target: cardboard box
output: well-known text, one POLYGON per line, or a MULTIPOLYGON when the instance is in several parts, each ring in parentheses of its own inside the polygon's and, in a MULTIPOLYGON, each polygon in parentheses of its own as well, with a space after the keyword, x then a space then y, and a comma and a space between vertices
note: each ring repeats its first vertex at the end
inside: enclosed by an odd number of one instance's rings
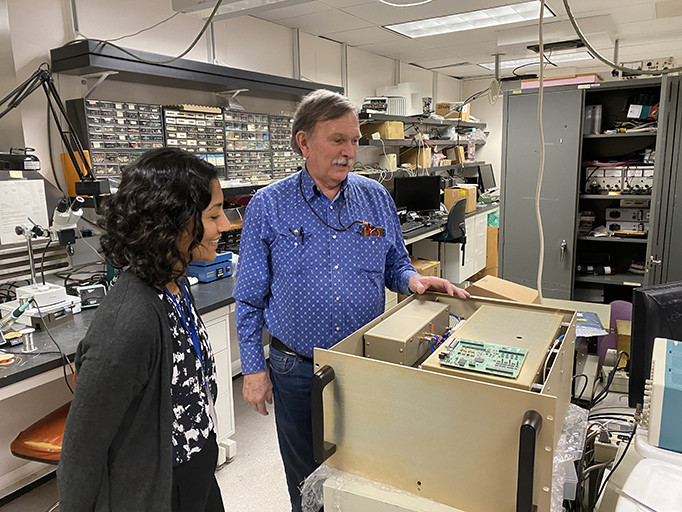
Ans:
MULTIPOLYGON (((411 257, 411 263, 420 275, 429 276, 441 277, 441 263, 438 261, 424 259, 411 257)), ((399 302, 407 298, 409 296, 398 294, 398 300, 399 302)))
MULTIPOLYGON (((631 333, 631 321, 621 320, 616 320, 617 346, 617 352, 625 351, 629 354, 630 353, 631 333)), ((622 358, 619 367, 624 367, 627 363, 626 358, 622 358)))
POLYGON ((445 102, 441 103, 436 103, 436 114, 442 116, 447 119, 459 120, 464 121, 468 121, 470 118, 469 104, 464 105, 461 111, 453 111, 452 109, 462 104, 462 102, 445 102))
POLYGON ((411 165, 414 168, 418 168, 427 169, 431 167, 431 148, 427 147, 421 148, 413 148, 406 151, 400 155, 400 161, 401 165, 406 163, 411 165))
POLYGON ((411 262, 419 274, 426 276, 430 276, 441 277, 441 265, 439 261, 430 260, 418 258, 411 257, 411 262))
POLYGON ((492 276, 487 276, 475 282, 465 289, 474 296, 509 300, 524 303, 531 303, 540 304, 539 295, 537 290, 509 281, 492 276))
POLYGON ((397 121, 385 121, 387 122, 363 124, 360 128, 362 135, 371 139, 373 133, 377 132, 380 134, 380 138, 384 140, 404 140, 404 123, 397 121))
POLYGON ((461 198, 466 198, 466 204, 465 213, 471 213, 476 211, 477 199, 477 185, 462 184, 457 187, 448 188, 444 189, 444 205, 449 211, 457 200, 461 198))
POLYGON ((457 164, 461 164, 466 162, 466 159, 463 146, 458 146, 454 148, 455 162, 457 164))

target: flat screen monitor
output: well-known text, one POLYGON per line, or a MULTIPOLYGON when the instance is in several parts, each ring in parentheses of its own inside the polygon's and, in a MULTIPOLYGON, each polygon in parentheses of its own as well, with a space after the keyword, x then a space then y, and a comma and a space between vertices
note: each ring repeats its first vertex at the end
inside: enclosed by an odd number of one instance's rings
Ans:
POLYGON ((481 192, 485 192, 495 188, 496 184, 492 166, 491 164, 481 164, 478 171, 479 173, 479 189, 481 192))
POLYGON ((645 381, 650 378, 651 365, 654 339, 659 337, 677 340, 682 340, 682 281, 678 281, 655 286, 635 288, 633 292, 633 304, 630 351, 629 400, 629 406, 634 407, 639 403, 643 403, 645 381))
POLYGON ((437 211, 440 207, 441 178, 438 176, 422 176, 418 177, 398 177, 394 178, 394 200, 398 210, 403 209, 413 212, 418 212, 437 211))

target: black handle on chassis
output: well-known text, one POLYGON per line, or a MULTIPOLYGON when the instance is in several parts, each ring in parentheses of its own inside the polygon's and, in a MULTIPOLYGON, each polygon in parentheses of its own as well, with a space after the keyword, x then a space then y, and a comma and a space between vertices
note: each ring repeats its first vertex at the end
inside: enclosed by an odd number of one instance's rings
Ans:
POLYGON ((332 455, 336 452, 336 445, 328 442, 324 440, 324 421, 323 398, 323 392, 326 386, 333 381, 335 376, 332 367, 325 365, 313 375, 312 380, 311 393, 313 452, 315 461, 321 464, 332 455))
POLYGON ((540 414, 534 410, 530 410, 525 412, 523 422, 520 428, 519 447, 518 473, 517 478, 517 489, 516 512, 532 512, 537 509, 533 502, 533 492, 534 470, 536 440, 542 426, 542 418, 540 414))

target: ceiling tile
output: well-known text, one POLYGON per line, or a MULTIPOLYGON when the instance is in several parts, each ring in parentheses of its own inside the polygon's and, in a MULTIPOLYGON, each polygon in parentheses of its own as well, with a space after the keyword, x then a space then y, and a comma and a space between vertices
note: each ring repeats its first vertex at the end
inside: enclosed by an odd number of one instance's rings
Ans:
POLYGON ((359 29, 328 33, 326 37, 336 41, 347 43, 354 46, 364 45, 376 43, 382 43, 400 41, 404 40, 404 38, 386 29, 375 27, 368 27, 359 29))
POLYGON ((460 48, 452 46, 435 52, 431 49, 413 49, 410 51, 404 53, 405 58, 412 62, 424 67, 429 67, 424 65, 426 63, 430 63, 437 61, 441 65, 443 61, 448 61, 444 63, 452 63, 466 61, 469 59, 464 57, 460 48))
POLYGON ((658 39, 663 41, 672 39, 681 40, 680 33, 680 20, 675 18, 662 19, 639 22, 625 23, 618 25, 618 37, 622 43, 628 43, 628 40, 635 40, 643 42, 656 42, 658 39))
POLYGON ((304 15, 293 18, 288 18, 278 21, 278 23, 294 28, 298 28, 310 34, 324 36, 329 33, 371 27, 372 24, 362 19, 358 18, 337 10, 332 10, 304 15))
POLYGON ((660 1, 656 3, 656 18, 678 17, 682 17, 682 3, 678 0, 666 0, 664 1, 660 1))
POLYGON ((410 40, 404 41, 405 40, 386 43, 379 43, 364 45, 360 45, 357 47, 366 51, 391 58, 398 58, 407 62, 410 60, 403 57, 416 50, 432 50, 425 46, 410 40))
POLYGON ((252 16, 265 20, 278 23, 282 20, 315 13, 328 12, 331 14, 332 8, 319 1, 305 2, 307 3, 298 4, 287 7, 276 8, 268 10, 265 10, 252 16))
POLYGON ((377 0, 318 0, 321 2, 331 7, 338 8, 342 8, 354 6, 365 5, 377 3, 377 0))

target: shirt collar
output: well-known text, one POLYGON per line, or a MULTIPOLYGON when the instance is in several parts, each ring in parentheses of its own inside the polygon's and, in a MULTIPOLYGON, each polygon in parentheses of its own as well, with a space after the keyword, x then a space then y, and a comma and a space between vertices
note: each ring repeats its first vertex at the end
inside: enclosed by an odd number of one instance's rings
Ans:
MULTIPOLYGON (((317 195, 326 197, 321 192, 317 186, 304 165, 304 166, 301 172, 301 184, 304 197, 309 201, 317 195)), ((348 175, 342 183, 339 192, 335 197, 334 202, 338 197, 342 191, 346 195, 349 185, 348 175)))

